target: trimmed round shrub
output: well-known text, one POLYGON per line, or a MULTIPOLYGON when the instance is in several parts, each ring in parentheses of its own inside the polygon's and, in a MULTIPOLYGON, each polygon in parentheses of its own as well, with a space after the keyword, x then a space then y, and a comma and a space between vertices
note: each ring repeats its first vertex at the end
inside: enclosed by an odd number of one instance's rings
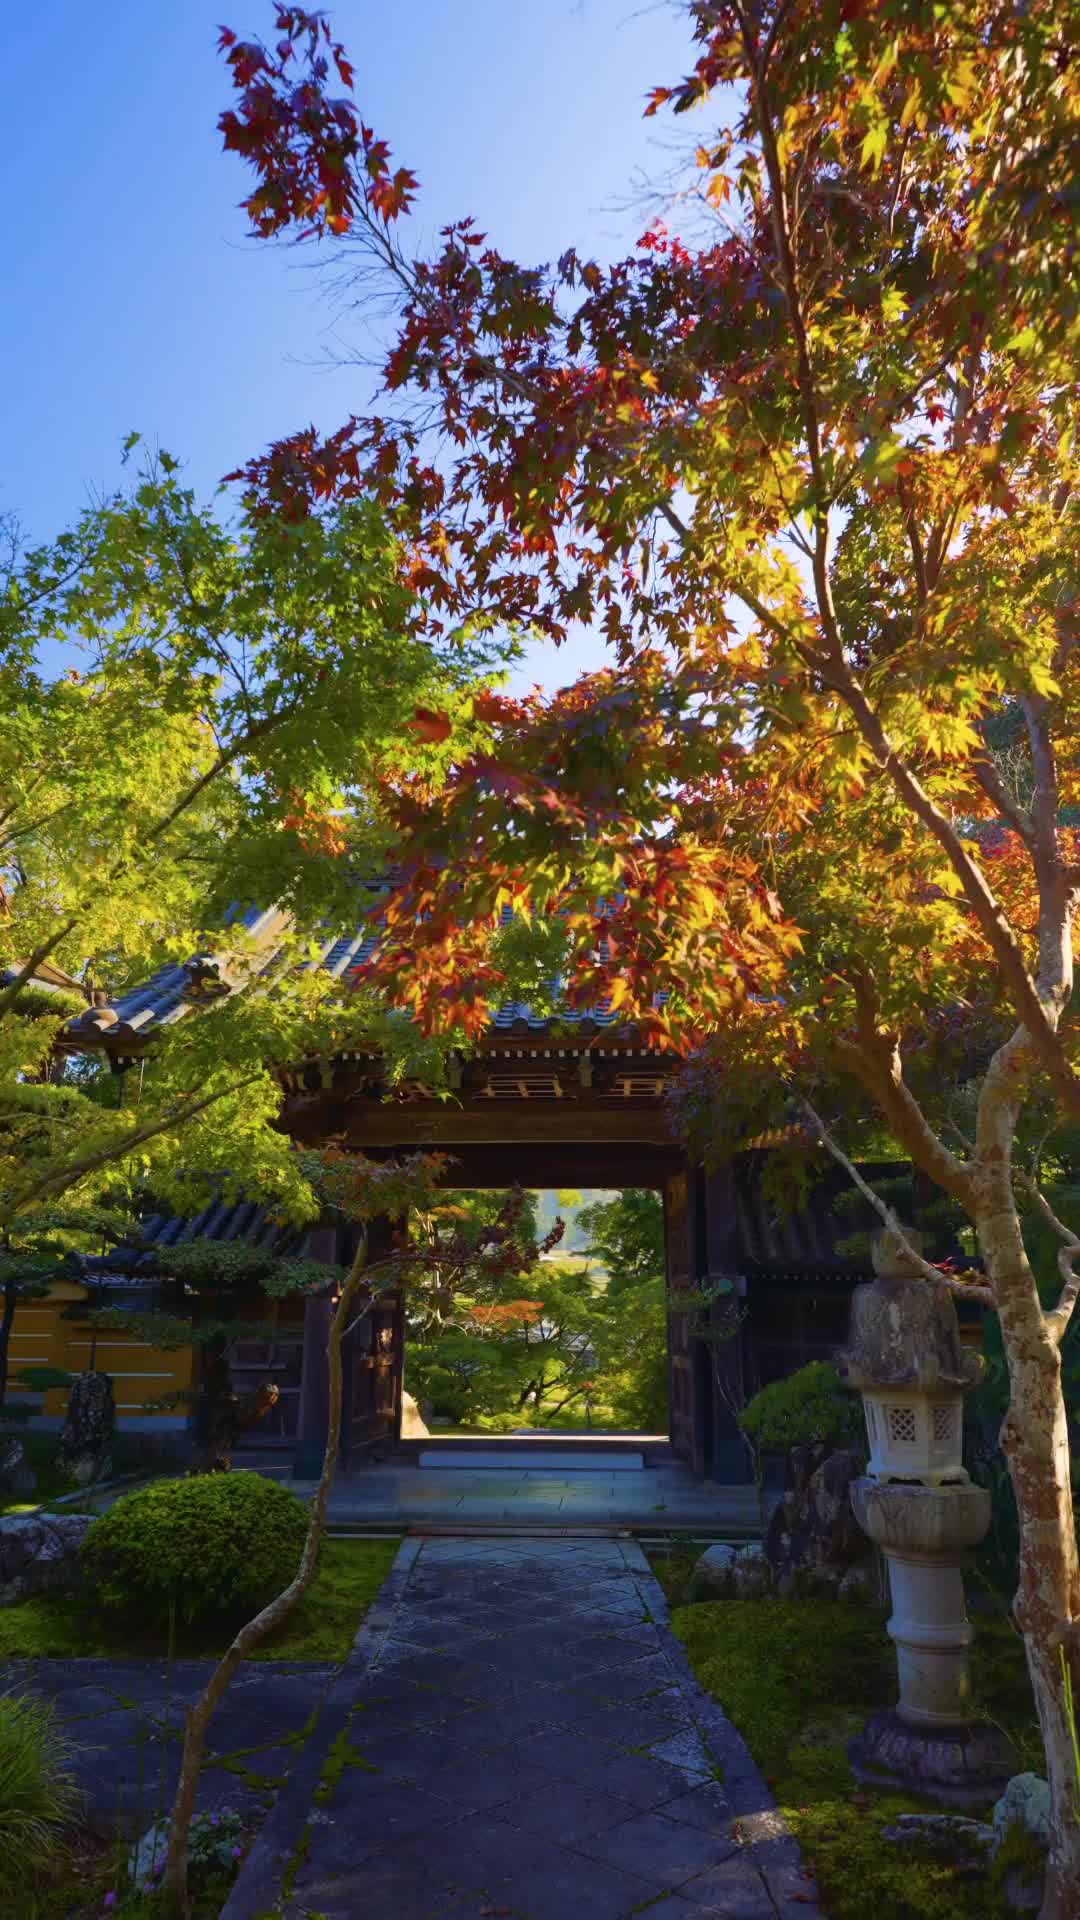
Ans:
POLYGON ((157 1621, 175 1618, 191 1623, 255 1611, 282 1589, 297 1571, 308 1524, 308 1510, 295 1494, 255 1473, 242 1471, 155 1482, 118 1500, 89 1530, 81 1552, 86 1592, 105 1609, 157 1621))
POLYGON ((760 1390, 738 1416, 740 1425, 760 1452, 783 1453, 793 1446, 820 1444, 866 1449, 865 1425, 859 1396, 844 1387, 834 1367, 826 1362, 813 1362, 760 1390))

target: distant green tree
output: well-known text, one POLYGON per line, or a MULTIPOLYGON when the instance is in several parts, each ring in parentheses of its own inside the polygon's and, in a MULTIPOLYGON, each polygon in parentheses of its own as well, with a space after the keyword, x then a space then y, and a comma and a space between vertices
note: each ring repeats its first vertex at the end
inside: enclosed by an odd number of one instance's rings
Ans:
POLYGON ((668 1423, 668 1366, 666 1272, 663 1205, 659 1194, 651 1189, 624 1189, 609 1200, 584 1208, 577 1218, 592 1255, 609 1274, 606 1302, 610 1309, 599 1349, 601 1370, 611 1376, 610 1397, 621 1424, 644 1431, 666 1431, 668 1423))
MULTIPOLYGON (((664 1428, 667 1414, 667 1352, 662 1208, 655 1194, 628 1192, 580 1210, 575 1221, 588 1255, 584 1265, 564 1263, 553 1250, 531 1270, 527 1288, 516 1274, 490 1275, 486 1297, 469 1290, 451 1292, 452 1312, 416 1331, 408 1359, 409 1382, 436 1414, 464 1424, 555 1425, 562 1419, 649 1429, 664 1428)), ((472 1195, 467 1203, 479 1218, 493 1204, 494 1196, 472 1195)), ((464 1196, 448 1196, 454 1206, 464 1196)))
POLYGON ((650 1189, 627 1188, 610 1199, 582 1208, 577 1217, 577 1225, 585 1237, 588 1250, 607 1272, 612 1291, 651 1280, 664 1280, 665 1260, 663 1209, 659 1195, 650 1189))

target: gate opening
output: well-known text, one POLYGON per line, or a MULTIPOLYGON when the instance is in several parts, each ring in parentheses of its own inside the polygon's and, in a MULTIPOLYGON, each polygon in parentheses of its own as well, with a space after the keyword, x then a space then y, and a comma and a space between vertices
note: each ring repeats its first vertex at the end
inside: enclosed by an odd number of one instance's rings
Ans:
MULTIPOLYGON (((525 1196, 520 1239, 542 1249, 533 1264, 459 1286, 438 1264, 410 1287, 405 1303, 406 1330, 402 1438, 628 1434, 668 1437, 668 1353, 663 1204, 657 1191, 635 1189, 531 1190, 525 1196), (564 1223, 561 1236, 549 1245, 559 1219, 564 1223)), ((456 1230, 478 1231, 499 1216, 506 1190, 471 1189, 442 1196, 456 1230)), ((412 1239, 429 1232, 437 1246, 438 1223, 411 1222, 412 1239)))

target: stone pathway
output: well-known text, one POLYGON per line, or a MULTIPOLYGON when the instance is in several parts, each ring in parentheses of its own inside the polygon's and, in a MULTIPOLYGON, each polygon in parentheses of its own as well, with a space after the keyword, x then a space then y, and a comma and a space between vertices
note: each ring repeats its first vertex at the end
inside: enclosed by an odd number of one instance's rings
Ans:
POLYGON ((719 1709, 696 1687, 681 1647, 668 1630, 663 1594, 634 1543, 610 1539, 542 1540, 535 1538, 406 1541, 379 1601, 327 1700, 320 1724, 272 1812, 223 1913, 222 1920, 278 1913, 294 1920, 467 1920, 484 1915, 529 1920, 617 1920, 644 1912, 653 1920, 815 1920, 816 1895, 744 1744, 719 1709))
MULTIPOLYGON (((97 1831, 141 1835, 171 1804, 177 1783, 185 1707, 201 1690, 212 1668, 211 1662, 92 1659, 9 1661, 0 1672, 0 1686, 42 1693, 54 1702, 72 1745, 71 1770, 84 1797, 89 1822, 97 1831)), ((233 1681, 211 1725, 208 1762, 200 1785, 199 1805, 208 1811, 232 1808, 254 1828, 260 1824, 303 1746, 338 1666, 310 1663, 249 1663, 233 1681)))

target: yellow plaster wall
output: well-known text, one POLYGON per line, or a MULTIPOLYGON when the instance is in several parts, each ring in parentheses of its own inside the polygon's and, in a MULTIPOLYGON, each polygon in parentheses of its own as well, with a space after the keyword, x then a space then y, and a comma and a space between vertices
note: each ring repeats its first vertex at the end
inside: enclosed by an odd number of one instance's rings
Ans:
MULTIPOLYGON (((97 1334, 95 1367, 113 1377, 118 1425, 131 1417, 173 1419, 189 1411, 185 1405, 156 1409, 143 1404, 191 1386, 195 1355, 191 1347, 166 1352, 123 1332, 110 1331, 97 1334)), ((74 1373, 86 1371, 91 1361, 91 1329, 83 1322, 63 1318, 63 1308, 72 1301, 87 1298, 84 1290, 71 1283, 58 1283, 48 1298, 26 1302, 17 1309, 12 1328, 9 1362, 9 1396, 12 1401, 31 1390, 20 1386, 15 1377, 22 1368, 47 1365, 74 1373)), ((47 1392, 41 1412, 62 1417, 67 1407, 67 1389, 59 1388, 47 1392)))

